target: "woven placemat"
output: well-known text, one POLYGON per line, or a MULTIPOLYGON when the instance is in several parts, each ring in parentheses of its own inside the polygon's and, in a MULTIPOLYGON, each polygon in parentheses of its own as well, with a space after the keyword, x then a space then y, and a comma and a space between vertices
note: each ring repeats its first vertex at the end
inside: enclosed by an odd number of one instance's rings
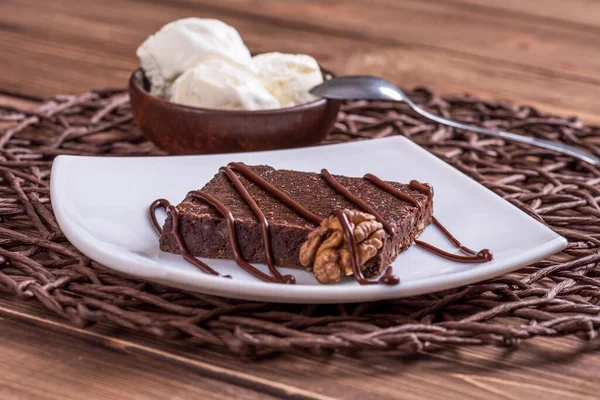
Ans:
MULTIPOLYGON (((38 301, 55 314, 82 328, 99 322, 167 338, 190 341, 190 345, 223 347, 240 356, 254 357, 298 351, 325 354, 340 352, 356 356, 375 354, 405 355, 449 344, 457 346, 482 345, 514 346, 524 340, 539 336, 553 337, 575 335, 588 341, 596 337, 599 328, 600 262, 600 174, 599 169, 543 149, 535 149, 455 130, 420 118, 401 104, 374 102, 353 102, 346 104, 327 142, 371 139, 401 134, 418 143, 567 238, 569 247, 558 255, 493 280, 443 292, 391 301, 345 305, 284 305, 233 300, 185 292, 119 275, 80 254, 63 236, 52 213, 49 197, 49 176, 53 158, 60 154, 107 156, 143 156, 164 154, 143 138, 131 119, 127 94, 121 90, 97 90, 78 96, 56 96, 32 111, 0 106, 0 289, 25 300, 38 301)), ((532 108, 501 102, 485 101, 469 96, 440 97, 421 87, 409 93, 418 103, 442 115, 461 121, 578 145, 600 156, 599 127, 584 126, 578 119, 543 115, 532 108)))

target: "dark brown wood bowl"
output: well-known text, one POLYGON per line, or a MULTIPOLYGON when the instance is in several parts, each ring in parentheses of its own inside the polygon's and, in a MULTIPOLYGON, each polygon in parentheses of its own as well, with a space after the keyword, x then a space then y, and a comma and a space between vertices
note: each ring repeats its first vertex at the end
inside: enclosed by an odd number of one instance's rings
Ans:
MULTIPOLYGON (((315 145, 322 141, 334 123, 340 107, 340 101, 321 99, 298 106, 271 110, 250 111, 220 110, 194 107, 177 104, 153 95, 149 91, 149 84, 141 69, 137 69, 131 75, 129 85, 132 112, 137 125, 145 136, 159 147, 173 154, 201 154, 239 152, 293 148, 315 145)), ((330 74, 324 70, 324 75, 330 74)))

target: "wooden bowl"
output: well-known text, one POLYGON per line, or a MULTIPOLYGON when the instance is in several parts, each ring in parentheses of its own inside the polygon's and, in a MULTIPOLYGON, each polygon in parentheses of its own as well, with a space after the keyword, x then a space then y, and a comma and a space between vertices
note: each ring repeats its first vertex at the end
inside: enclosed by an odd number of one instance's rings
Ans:
POLYGON ((200 154, 238 152, 291 148, 315 145, 322 141, 334 123, 340 107, 340 101, 321 99, 297 106, 271 110, 245 111, 209 109, 180 105, 150 94, 148 82, 140 68, 131 74, 129 85, 132 112, 137 125, 145 136, 159 147, 173 154, 200 154))

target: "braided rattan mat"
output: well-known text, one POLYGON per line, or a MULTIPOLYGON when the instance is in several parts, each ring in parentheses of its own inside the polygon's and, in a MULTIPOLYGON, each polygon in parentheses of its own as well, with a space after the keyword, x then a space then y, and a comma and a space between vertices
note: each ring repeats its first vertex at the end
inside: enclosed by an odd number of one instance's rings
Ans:
MULTIPOLYGON (((0 289, 26 300, 37 301, 59 316, 78 326, 105 323, 168 338, 187 340, 194 346, 221 346, 241 356, 260 356, 279 352, 308 351, 318 353, 341 352, 356 355, 368 353, 408 354, 445 344, 461 346, 489 344, 509 347, 532 337, 574 335, 587 340, 595 338, 600 327, 600 272, 598 268, 600 237, 600 170, 545 150, 528 148, 447 128, 422 119, 398 104, 357 102, 346 104, 329 142, 367 139, 402 134, 417 142, 569 239, 568 249, 554 257, 490 281, 440 293, 384 302, 331 306, 281 305, 232 300, 184 292, 119 275, 86 258, 67 242, 56 223, 49 200, 49 175, 53 157, 60 154, 111 156, 142 156, 163 154, 141 136, 131 120, 127 95, 121 90, 101 90, 77 96, 57 96, 32 111, 0 106, 0 289)), ((535 109, 463 96, 441 98, 422 88, 411 93, 415 100, 446 117, 578 145, 600 155, 600 148, 593 142, 600 137, 600 128, 585 126, 576 119, 541 115, 535 109)))

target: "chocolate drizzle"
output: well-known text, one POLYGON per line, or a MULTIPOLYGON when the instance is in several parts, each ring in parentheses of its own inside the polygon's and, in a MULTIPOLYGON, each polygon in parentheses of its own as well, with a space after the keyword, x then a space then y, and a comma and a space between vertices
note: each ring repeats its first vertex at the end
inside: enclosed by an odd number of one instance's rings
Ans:
MULTIPOLYGON (((219 212, 226 220, 230 247, 237 265, 252 275, 266 282, 292 284, 296 281, 292 275, 282 275, 277 269, 273 259, 269 226, 268 220, 255 201, 235 174, 237 172, 277 199, 301 217, 317 225, 321 223, 323 219, 304 207, 282 191, 275 187, 242 163, 233 162, 220 169, 229 179, 260 224, 267 263, 271 275, 266 274, 244 260, 240 250, 235 225, 235 220, 230 210, 222 203, 212 196, 201 191, 193 191, 188 194, 207 203, 219 212)), ((207 265, 190 254, 179 229, 179 212, 166 199, 158 199, 150 205, 150 218, 155 231, 160 235, 163 231, 155 216, 157 208, 163 208, 172 220, 171 233, 174 237, 180 252, 185 259, 204 272, 217 276, 222 276, 207 265)), ((374 284, 397 285, 400 279, 393 275, 392 266, 388 267, 383 275, 377 280, 367 280, 360 268, 354 234, 350 222, 342 210, 338 209, 334 211, 343 229, 345 241, 347 244, 354 277, 360 285, 374 284)), ((487 249, 476 252, 461 244, 434 216, 433 222, 453 245, 466 255, 465 256, 449 253, 432 245, 415 239, 416 245, 434 254, 454 261, 470 263, 492 261, 493 254, 487 249)), ((363 211, 373 215, 383 226, 389 235, 394 234, 394 227, 369 205, 338 182, 327 170, 323 169, 321 173, 324 179, 329 186, 363 211)), ((366 174, 363 178, 375 186, 400 200, 405 201, 420 209, 424 207, 417 199, 395 188, 372 174, 366 174)), ((408 186, 426 194, 431 202, 433 197, 433 187, 412 179, 408 186)))
MULTIPOLYGON (((483 249, 478 252, 476 252, 467 247, 462 245, 433 215, 432 221, 444 235, 453 245, 467 256, 463 256, 447 252, 437 247, 423 241, 415 239, 415 244, 419 247, 439 256, 456 262, 471 263, 488 262, 493 260, 493 253, 488 249, 483 249)), ((432 185, 421 183, 413 179, 409 184, 409 186, 427 195, 430 201, 432 200, 434 193, 432 185)))
POLYGON ((391 225, 375 210, 367 204, 361 199, 357 196, 352 193, 337 181, 326 169, 322 169, 321 174, 328 185, 348 200, 353 203, 365 212, 375 216, 378 221, 382 224, 387 233, 391 235, 394 231, 391 225))
MULTIPOLYGON (((458 262, 469 263, 475 263, 493 261, 493 253, 488 249, 482 249, 478 253, 464 246, 434 217, 431 218, 433 222, 449 240, 453 245, 467 256, 458 255, 450 253, 428 243, 415 239, 414 241, 417 246, 441 257, 458 262)), ((332 188, 364 211, 374 215, 379 222, 383 224, 384 228, 391 235, 393 232, 391 226, 383 219, 381 215, 374 210, 363 201, 343 186, 324 168, 321 172, 325 180, 332 188)), ((382 190, 401 200, 405 201, 422 210, 424 206, 415 198, 395 188, 372 174, 365 174, 363 178, 382 190)), ((434 193, 432 186, 415 180, 411 180, 408 186, 427 195, 429 201, 432 201, 434 193)))
POLYGON ((353 230, 349 221, 343 210, 339 209, 334 212, 334 213, 340 222, 344 233, 344 237, 350 256, 350 262, 355 280, 361 285, 374 284, 397 285, 400 279, 392 275, 392 266, 388 267, 384 275, 378 280, 369 280, 365 278, 358 262, 358 252, 356 246, 356 241, 354 235, 353 230))
MULTIPOLYGON (((399 199, 410 203, 420 209, 423 208, 419 201, 413 197, 402 192, 390 185, 385 182, 379 178, 372 174, 365 174, 363 178, 379 188, 385 191, 399 199)), ((410 183, 415 182, 414 180, 410 183)))
POLYGON ((481 258, 485 261, 493 261, 493 256, 492 252, 488 249, 483 249, 478 252, 476 252, 467 247, 462 245, 437 219, 438 218, 433 217, 433 222, 442 232, 451 243, 457 248, 465 254, 481 258))
POLYGON ((245 165, 241 163, 233 162, 227 165, 233 170, 240 173, 247 179, 257 185, 280 201, 289 208, 305 219, 317 225, 321 223, 323 219, 310 211, 283 192, 269 183, 245 165))
MULTIPOLYGON (((159 208, 163 208, 167 214, 171 216, 172 222, 171 234, 173 234, 175 238, 182 256, 189 262, 204 272, 216 276, 222 276, 206 264, 190 254, 181 235, 179 228, 179 214, 176 208, 170 204, 169 200, 163 199, 158 199, 153 202, 150 207, 150 215, 152 224, 155 230, 159 235, 162 233, 162 229, 156 218, 155 212, 159 208)), ((223 276, 228 278, 231 276, 223 276)))
POLYGON ((447 252, 437 247, 425 242, 415 239, 415 243, 417 246, 426 250, 441 257, 454 261, 466 263, 477 263, 491 261, 493 260, 493 256, 490 250, 486 249, 483 249, 479 252, 472 255, 467 256, 459 255, 447 252))
MULTIPOLYGON (((271 242, 269 228, 269 224, 267 219, 254 200, 230 167, 224 167, 219 170, 224 172, 238 191, 244 200, 251 209, 252 212, 259 222, 261 226, 263 241, 268 268, 274 278, 281 283, 295 283, 295 278, 291 275, 282 276, 275 266, 272 255, 271 242)), ((236 235, 235 229, 229 231, 230 238, 236 235)), ((237 236, 235 240, 237 247, 237 236)), ((231 216, 231 212, 227 213, 231 216)))
POLYGON ((414 180, 411 180, 408 186, 419 191, 427 195, 430 201, 432 200, 434 195, 434 191, 432 186, 426 183, 422 183, 418 181, 414 180))
POLYGON ((199 191, 192 191, 189 194, 196 198, 203 200, 219 211, 219 212, 227 221, 228 234, 230 247, 234 255, 234 261, 244 270, 254 276, 266 282, 281 283, 292 283, 296 281, 282 278, 280 279, 266 274, 254 267, 244 260, 239 248, 236 230, 235 229, 235 220, 229 209, 219 201, 210 195, 199 191))

